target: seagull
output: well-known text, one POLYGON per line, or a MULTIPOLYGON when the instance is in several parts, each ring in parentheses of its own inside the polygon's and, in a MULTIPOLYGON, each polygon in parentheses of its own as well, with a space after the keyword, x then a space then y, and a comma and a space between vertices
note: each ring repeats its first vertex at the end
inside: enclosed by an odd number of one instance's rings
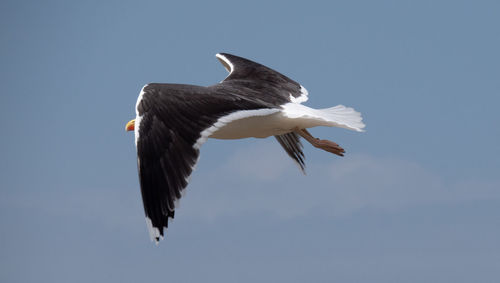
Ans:
POLYGON ((301 170, 305 173, 305 161, 300 136, 315 147, 342 157, 346 151, 335 142, 314 137, 307 129, 318 126, 338 127, 361 132, 365 126, 360 113, 351 108, 340 105, 323 109, 314 109, 301 104, 308 100, 308 92, 303 86, 278 72, 265 66, 247 59, 226 53, 220 53, 215 56, 230 74, 220 83, 210 86, 202 86, 179 84, 149 83, 142 88, 136 103, 136 118, 126 123, 126 131, 134 131, 140 184, 147 225, 152 241, 158 243, 164 236, 164 231, 168 226, 169 219, 173 219, 176 206, 188 184, 189 178, 199 158, 200 148, 208 138, 221 139, 263 138, 274 136, 285 151, 298 165, 301 170))

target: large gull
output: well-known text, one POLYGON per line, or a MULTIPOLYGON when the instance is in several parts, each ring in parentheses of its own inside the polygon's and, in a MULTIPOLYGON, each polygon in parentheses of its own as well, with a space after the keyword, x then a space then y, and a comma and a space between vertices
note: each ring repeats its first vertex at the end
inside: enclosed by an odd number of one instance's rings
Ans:
POLYGON ((176 205, 188 183, 188 179, 199 157, 200 146, 209 138, 221 139, 262 138, 274 136, 287 153, 299 166, 303 172, 305 165, 300 136, 316 147, 340 156, 345 153, 344 149, 334 142, 313 137, 306 129, 318 126, 338 127, 361 132, 365 126, 360 113, 351 108, 340 105, 323 109, 314 109, 301 104, 308 100, 308 92, 303 86, 287 77, 265 66, 241 57, 225 53, 215 55, 230 74, 221 82, 207 87, 194 85, 151 83, 142 88, 136 104, 136 118, 127 123, 126 131, 134 131, 140 184, 147 223, 152 240, 156 242, 163 238, 164 228, 168 228, 168 218, 174 218, 176 205))

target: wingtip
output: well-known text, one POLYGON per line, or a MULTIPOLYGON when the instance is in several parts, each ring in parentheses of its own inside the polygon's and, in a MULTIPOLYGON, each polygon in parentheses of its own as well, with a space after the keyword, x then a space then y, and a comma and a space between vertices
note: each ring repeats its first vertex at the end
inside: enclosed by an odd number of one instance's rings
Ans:
POLYGON ((156 246, 158 246, 161 239, 160 237, 155 237, 155 239, 153 241, 156 246))
POLYGON ((305 167, 302 167, 300 168, 303 175, 306 176, 307 176, 307 173, 305 167))
POLYGON ((163 240, 163 231, 159 231, 161 230, 157 227, 154 227, 150 218, 146 216, 146 222, 150 237, 151 241, 158 245, 161 240, 163 240))
POLYGON ((234 68, 233 64, 231 62, 225 55, 225 53, 218 53, 217 52, 216 57, 222 64, 229 73, 230 74, 233 72, 234 68))

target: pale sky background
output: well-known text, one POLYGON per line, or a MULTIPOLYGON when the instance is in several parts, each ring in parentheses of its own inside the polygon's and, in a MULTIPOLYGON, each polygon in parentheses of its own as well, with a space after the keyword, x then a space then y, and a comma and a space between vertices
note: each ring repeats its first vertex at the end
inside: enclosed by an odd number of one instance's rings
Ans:
POLYGON ((500 54, 500 5, 498 1, 306 1, 198 1, 0 1, 0 114, 2 129, 0 147, 0 282, 500 282, 500 54), (125 123, 135 117, 134 106, 141 87, 150 81, 210 85, 225 79, 226 71, 214 56, 218 52, 226 52, 253 59, 279 71, 306 86, 311 96, 306 105, 319 108, 343 104, 361 111, 368 128, 364 134, 331 128, 312 129, 314 135, 339 142, 348 152, 343 159, 305 145, 307 176, 302 175, 274 139, 227 141, 211 140, 202 147, 201 159, 165 239, 158 247, 149 242, 138 182, 133 134, 124 132, 125 123))

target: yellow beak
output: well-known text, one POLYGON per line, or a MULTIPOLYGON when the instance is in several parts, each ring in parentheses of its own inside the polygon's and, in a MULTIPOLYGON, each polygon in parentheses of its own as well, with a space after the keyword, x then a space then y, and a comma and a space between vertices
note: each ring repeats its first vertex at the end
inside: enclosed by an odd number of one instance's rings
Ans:
POLYGON ((135 127, 135 119, 133 119, 127 123, 125 128, 127 132, 128 131, 134 131, 135 127))

